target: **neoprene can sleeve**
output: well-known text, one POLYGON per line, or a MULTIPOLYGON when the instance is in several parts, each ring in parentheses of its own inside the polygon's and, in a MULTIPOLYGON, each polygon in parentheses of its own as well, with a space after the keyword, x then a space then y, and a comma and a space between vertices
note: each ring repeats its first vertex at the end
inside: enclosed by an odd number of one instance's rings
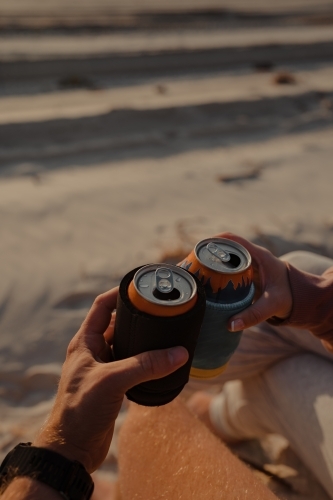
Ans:
POLYGON ((121 282, 117 302, 117 310, 113 349, 115 360, 124 359, 149 350, 163 349, 182 345, 189 351, 189 358, 187 363, 168 376, 140 384, 130 389, 126 394, 129 400, 145 406, 159 406, 169 403, 181 392, 188 380, 195 349, 205 313, 206 298, 204 288, 197 278, 191 275, 195 280, 197 287, 197 301, 191 310, 178 316, 166 317, 150 315, 137 309, 131 302, 128 296, 128 287, 139 268, 137 268, 127 274, 121 282))

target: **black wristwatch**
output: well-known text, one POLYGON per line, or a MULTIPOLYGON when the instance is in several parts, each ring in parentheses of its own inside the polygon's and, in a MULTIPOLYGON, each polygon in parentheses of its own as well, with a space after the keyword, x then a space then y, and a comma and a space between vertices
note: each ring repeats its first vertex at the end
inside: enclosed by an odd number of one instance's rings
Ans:
POLYGON ((31 443, 20 443, 11 451, 6 456, 0 467, 0 495, 13 478, 22 476, 29 477, 44 483, 57 491, 67 500, 89 500, 95 487, 91 477, 82 464, 77 461, 71 461, 60 454, 50 450, 31 446, 31 443))

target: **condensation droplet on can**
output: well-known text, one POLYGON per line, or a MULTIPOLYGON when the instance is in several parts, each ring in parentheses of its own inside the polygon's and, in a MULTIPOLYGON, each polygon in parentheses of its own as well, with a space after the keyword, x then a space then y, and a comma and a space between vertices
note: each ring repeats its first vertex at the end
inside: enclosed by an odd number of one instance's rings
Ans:
POLYGON ((180 282, 181 280, 181 279, 179 276, 177 279, 176 277, 176 282, 180 282))

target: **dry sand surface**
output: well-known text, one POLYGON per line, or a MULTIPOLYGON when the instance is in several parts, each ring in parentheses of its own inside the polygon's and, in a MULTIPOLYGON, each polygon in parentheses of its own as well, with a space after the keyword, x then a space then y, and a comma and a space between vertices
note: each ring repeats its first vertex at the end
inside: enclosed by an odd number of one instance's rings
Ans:
POLYGON ((333 40, 333 31, 331 26, 287 26, 283 27, 265 27, 246 29, 241 31, 203 30, 185 30, 174 32, 159 33, 153 32, 123 34, 125 33, 77 36, 69 35, 60 36, 39 34, 29 36, 21 35, 1 37, 0 56, 2 60, 30 60, 96 56, 107 54, 119 54, 169 51, 214 49, 222 47, 231 48, 247 47, 250 41, 253 46, 266 46, 272 44, 283 45, 297 43, 308 45, 320 42, 329 42, 333 40))
MULTIPOLYGON (((104 27, 102 32, 85 31, 87 12, 91 11, 91 1, 77 3, 76 19, 67 2, 0 0, 0 14, 4 14, 0 36, 0 174, 0 457, 17 442, 31 440, 50 409, 68 342, 78 328, 96 294, 118 284, 124 273, 137 265, 174 258, 187 252, 198 239, 229 229, 266 246, 277 255, 300 248, 333 257, 333 218, 332 211, 333 101, 332 2, 297 1, 279 2, 250 1, 194 2, 136 2, 118 2, 95 1, 94 12, 129 12, 143 15, 134 30, 104 27), (197 19, 186 17, 187 7, 201 12, 203 8, 230 9, 237 13, 229 21, 239 25, 228 31, 219 27, 218 13, 196 32, 197 19), (153 30, 149 13, 168 10, 175 16, 180 9, 184 13, 176 33, 171 16, 162 31, 153 30), (256 12, 257 27, 250 21, 238 19, 241 12, 256 12), (68 30, 71 18, 78 20, 79 33, 68 30), (30 23, 36 12, 43 19, 37 26, 30 23), (264 25, 264 15, 269 15, 270 28, 264 25), (304 22, 305 13, 311 21, 311 27, 304 22), (147 21, 150 32, 139 26, 147 21), (325 12, 327 25, 321 23, 325 12)), ((323 500, 329 498, 281 437, 271 436, 264 441, 247 443, 234 449, 281 498, 323 500)), ((116 438, 100 474, 109 480, 116 477, 116 438)), ((117 430, 126 412, 125 408, 118 422, 117 430)))
POLYGON ((131 0, 95 0, 92 4, 91 0, 73 0, 69 3, 65 0, 1 0, 0 5, 3 14, 20 16, 24 15, 45 14, 53 15, 62 13, 63 17, 74 14, 78 15, 82 13, 103 12, 111 12, 127 10, 132 13, 150 11, 158 12, 177 11, 200 10, 204 8, 209 9, 233 9, 241 11, 269 12, 312 11, 320 11, 332 6, 332 0, 282 0, 275 2, 263 0, 183 0, 181 3, 176 0, 131 0))

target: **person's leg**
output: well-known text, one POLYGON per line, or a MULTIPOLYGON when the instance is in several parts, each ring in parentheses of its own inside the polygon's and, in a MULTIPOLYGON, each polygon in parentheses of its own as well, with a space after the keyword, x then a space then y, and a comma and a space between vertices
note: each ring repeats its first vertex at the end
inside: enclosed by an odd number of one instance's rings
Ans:
POLYGON ((119 435, 118 449, 119 471, 119 487, 122 500, 157 500, 161 499, 174 500, 191 500, 195 499, 206 500, 233 500, 237 498, 252 500, 272 500, 276 498, 218 439, 214 437, 198 419, 194 418, 181 402, 177 400, 168 405, 155 408, 147 408, 133 405, 119 435))
POLYGON ((210 408, 211 418, 216 429, 234 438, 243 439, 259 438, 271 433, 280 434, 287 438, 291 446, 296 453, 313 473, 329 495, 333 498, 333 364, 316 355, 310 354, 302 354, 285 360, 270 368, 260 375, 251 379, 232 381, 226 384, 223 391, 213 402, 210 408))
POLYGON ((331 258, 319 255, 311 252, 305 251, 295 251, 285 254, 279 258, 282 260, 290 263, 290 264, 299 269, 312 274, 319 275, 323 274, 327 269, 333 266, 333 261, 331 258))

